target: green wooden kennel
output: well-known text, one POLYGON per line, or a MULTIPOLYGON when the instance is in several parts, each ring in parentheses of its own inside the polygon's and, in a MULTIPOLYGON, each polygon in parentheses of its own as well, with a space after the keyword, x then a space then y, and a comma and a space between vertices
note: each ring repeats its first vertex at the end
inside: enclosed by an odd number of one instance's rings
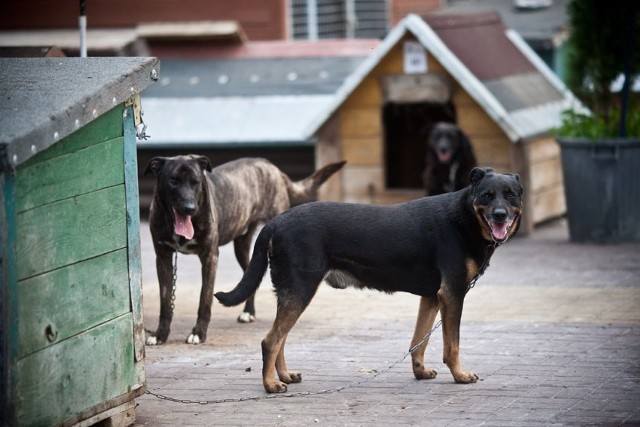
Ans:
POLYGON ((136 121, 139 116, 139 93, 158 78, 159 62, 154 58, 0 58, 0 200, 0 301, 2 308, 0 323, 1 417, 5 426, 89 425, 107 418, 125 426, 135 421, 134 398, 144 393, 145 384, 136 145, 136 121))

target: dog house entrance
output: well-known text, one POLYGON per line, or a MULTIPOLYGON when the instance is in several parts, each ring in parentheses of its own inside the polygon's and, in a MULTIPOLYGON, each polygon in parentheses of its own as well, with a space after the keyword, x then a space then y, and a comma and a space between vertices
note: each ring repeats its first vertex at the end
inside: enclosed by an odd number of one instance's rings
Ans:
POLYGON ((432 73, 421 75, 387 75, 382 78, 381 83, 385 101, 382 112, 382 121, 384 132, 385 164, 386 187, 390 189, 423 188, 422 174, 425 167, 426 153, 426 142, 430 125, 440 121, 456 123, 456 114, 455 107, 451 101, 451 92, 448 82, 444 76, 432 73))

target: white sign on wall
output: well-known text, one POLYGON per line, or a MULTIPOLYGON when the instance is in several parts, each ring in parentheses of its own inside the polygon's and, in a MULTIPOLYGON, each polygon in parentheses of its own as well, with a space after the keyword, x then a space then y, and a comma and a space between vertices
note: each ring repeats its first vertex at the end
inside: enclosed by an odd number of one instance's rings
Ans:
POLYGON ((404 72, 408 74, 419 74, 426 73, 428 70, 427 58, 426 51, 420 43, 415 41, 405 41, 403 47, 403 52, 404 72))

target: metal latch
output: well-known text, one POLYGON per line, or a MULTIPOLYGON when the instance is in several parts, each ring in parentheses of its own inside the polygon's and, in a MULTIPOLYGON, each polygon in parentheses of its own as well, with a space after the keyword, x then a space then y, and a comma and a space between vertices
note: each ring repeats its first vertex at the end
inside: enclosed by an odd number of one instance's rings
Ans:
POLYGON ((151 137, 146 132, 147 127, 142 118, 144 113, 142 109, 141 102, 141 98, 139 93, 136 93, 129 98, 124 104, 125 108, 132 107, 134 115, 134 123, 136 130, 136 135, 139 140, 146 140, 151 137))

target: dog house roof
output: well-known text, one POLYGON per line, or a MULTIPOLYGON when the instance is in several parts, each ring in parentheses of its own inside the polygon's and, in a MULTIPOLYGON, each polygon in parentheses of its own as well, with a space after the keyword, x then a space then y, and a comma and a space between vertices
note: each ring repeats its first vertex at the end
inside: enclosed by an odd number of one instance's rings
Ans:
POLYGON ((0 91, 2 98, 0 105, 0 171, 14 168, 113 108, 153 83, 159 71, 159 61, 155 58, 1 58, 0 63, 0 91))
POLYGON ((544 5, 538 4, 544 2, 529 2, 529 7, 516 5, 517 1, 493 0, 448 0, 446 5, 434 12, 436 14, 456 15, 490 11, 497 11, 507 26, 515 30, 534 48, 549 49, 550 46, 563 43, 567 36, 568 20, 566 9, 569 0, 553 0, 544 5))
POLYGON ((318 130, 336 109, 341 105, 387 54, 407 35, 412 35, 447 71, 502 129, 511 141, 515 142, 545 133, 560 125, 561 111, 570 108, 582 109, 581 104, 517 33, 506 28, 495 12, 458 15, 433 15, 423 19, 415 15, 408 15, 391 31, 378 48, 354 73, 339 90, 336 98, 314 125, 314 132, 318 130))
POLYGON ((157 148, 178 145, 223 144, 311 144, 310 124, 329 106, 337 91, 345 81, 380 42, 376 40, 325 40, 316 42, 296 41, 253 42, 230 47, 226 46, 210 54, 210 58, 190 59, 163 59, 163 69, 159 84, 144 93, 143 107, 152 137, 149 141, 139 143, 139 148, 157 148))

